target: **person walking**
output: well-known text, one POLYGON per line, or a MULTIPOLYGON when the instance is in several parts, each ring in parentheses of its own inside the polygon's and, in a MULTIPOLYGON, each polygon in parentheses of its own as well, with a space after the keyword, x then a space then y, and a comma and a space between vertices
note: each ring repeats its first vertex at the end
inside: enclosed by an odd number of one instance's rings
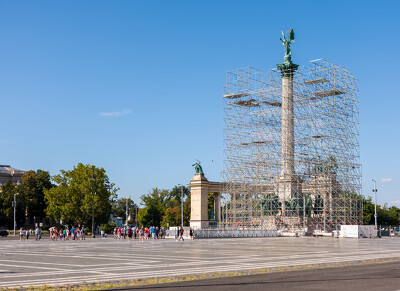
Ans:
POLYGON ((194 233, 192 228, 190 227, 189 231, 190 239, 193 240, 194 240, 194 233))
POLYGON ((180 237, 180 227, 178 226, 176 230, 175 240, 176 238, 177 242, 180 237))
POLYGON ((22 241, 23 235, 23 229, 21 226, 20 231, 20 241, 22 241))
POLYGON ((30 234, 30 230, 27 229, 26 232, 26 241, 28 241, 30 234))
POLYGON ((128 226, 127 229, 127 231, 129 242, 130 243, 132 239, 132 228, 128 226))
POLYGON ((184 231, 183 226, 180 228, 180 235, 179 240, 180 240, 184 241, 183 236, 184 231))
POLYGON ((35 236, 37 242, 39 239, 39 227, 36 227, 35 232, 35 236))
POLYGON ((82 240, 85 240, 85 229, 84 225, 82 225, 81 232, 81 236, 82 240))
POLYGON ((144 241, 144 238, 145 234, 143 226, 142 226, 140 230, 140 240, 143 244, 144 241))

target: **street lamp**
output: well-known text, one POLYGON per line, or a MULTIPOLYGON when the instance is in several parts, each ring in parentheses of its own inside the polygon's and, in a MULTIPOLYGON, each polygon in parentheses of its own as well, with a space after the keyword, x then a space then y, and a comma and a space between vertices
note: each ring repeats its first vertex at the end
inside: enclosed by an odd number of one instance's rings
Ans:
POLYGON ((17 206, 16 199, 16 195, 20 194, 19 193, 15 193, 14 196, 13 206, 14 210, 14 236, 16 236, 16 204, 17 206))
POLYGON ((181 225, 183 228, 183 185, 179 184, 177 185, 180 186, 181 186, 181 225))
MULTIPOLYGON (((372 191, 374 192, 375 208, 375 215, 374 213, 375 221, 375 228, 378 232, 377 221, 377 200, 376 195, 377 191, 376 186, 376 182, 373 178, 372 180, 374 183, 374 189, 372 191)), ((379 236, 380 238, 380 235, 379 236)))
POLYGON ((136 222, 136 226, 138 229, 138 205, 135 204, 136 212, 135 218, 136 222))
POLYGON ((94 205, 95 187, 95 176, 94 171, 95 173, 95 168, 96 167, 92 166, 92 238, 95 238, 95 228, 94 221, 94 205))
POLYGON ((126 226, 128 226, 128 197, 126 197, 126 226))

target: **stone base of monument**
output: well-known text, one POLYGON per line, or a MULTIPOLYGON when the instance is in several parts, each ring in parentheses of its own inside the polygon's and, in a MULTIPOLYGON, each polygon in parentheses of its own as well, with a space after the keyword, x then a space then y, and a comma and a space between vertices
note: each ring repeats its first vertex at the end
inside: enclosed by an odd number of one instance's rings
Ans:
POLYGON ((220 214, 219 210, 220 208, 220 204, 221 183, 217 182, 211 182, 207 180, 203 173, 196 173, 188 186, 190 187, 191 191, 191 213, 190 226, 194 229, 198 229, 217 228, 219 225, 219 220, 220 214), (210 193, 214 196, 214 213, 216 219, 209 219, 209 208, 208 199, 210 193))

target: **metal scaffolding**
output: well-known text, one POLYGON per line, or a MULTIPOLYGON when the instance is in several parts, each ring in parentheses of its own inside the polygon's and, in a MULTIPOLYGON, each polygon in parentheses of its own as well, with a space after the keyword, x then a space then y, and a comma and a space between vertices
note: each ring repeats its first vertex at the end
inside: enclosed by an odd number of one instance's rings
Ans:
POLYGON ((272 70, 266 79, 266 73, 253 68, 238 69, 227 73, 224 100, 224 155, 223 186, 224 204, 222 208, 222 221, 226 228, 249 228, 301 231, 331 232, 343 224, 362 224, 361 167, 359 156, 359 138, 358 81, 345 69, 328 61, 320 59, 310 62, 308 68, 299 68, 290 79, 293 84, 292 116, 284 113, 282 76, 279 70, 272 70), (288 131, 292 133, 290 155, 285 155, 282 147, 288 131), (282 119, 288 116, 293 119, 292 128, 282 128, 282 119), (289 162, 295 170, 288 174, 283 169, 282 165, 289 162))

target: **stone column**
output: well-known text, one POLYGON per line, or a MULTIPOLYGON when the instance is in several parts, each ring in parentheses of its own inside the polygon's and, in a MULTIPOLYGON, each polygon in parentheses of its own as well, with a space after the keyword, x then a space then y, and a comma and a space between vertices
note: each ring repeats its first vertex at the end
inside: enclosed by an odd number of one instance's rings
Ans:
POLYGON ((219 226, 220 220, 220 193, 216 192, 212 194, 214 194, 214 207, 215 219, 218 223, 218 227, 219 226))
POLYGON ((282 144, 282 168, 281 175, 285 176, 288 175, 292 176, 294 173, 294 119, 293 96, 293 76, 283 76, 282 79, 282 144))
POLYGON ((282 92, 281 100, 282 118, 282 167, 280 176, 278 180, 278 193, 279 199, 282 203, 282 212, 283 216, 286 210, 284 201, 288 201, 295 196, 300 197, 301 195, 301 183, 295 172, 294 163, 294 116, 293 85, 293 78, 294 70, 290 69, 286 71, 282 71, 282 92))
POLYGON ((209 182, 203 174, 195 174, 190 183, 189 186, 191 189, 191 215, 190 226, 195 229, 200 228, 208 228, 208 200, 209 182))

